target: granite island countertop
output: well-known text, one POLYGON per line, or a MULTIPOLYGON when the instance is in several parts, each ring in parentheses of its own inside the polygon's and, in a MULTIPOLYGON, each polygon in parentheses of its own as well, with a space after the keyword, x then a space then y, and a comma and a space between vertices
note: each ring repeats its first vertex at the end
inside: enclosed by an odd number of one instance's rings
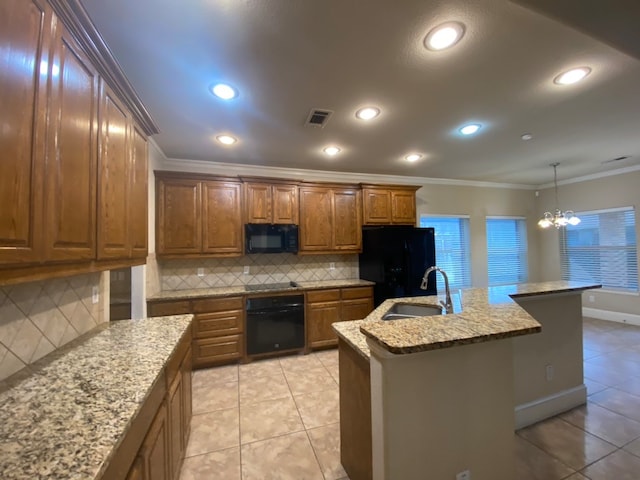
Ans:
POLYGON ((7 381, 0 392, 0 478, 4 480, 63 479, 93 479, 99 477, 109 461, 171 355, 191 323, 192 314, 139 320, 122 320, 103 325, 31 366, 28 371, 18 373, 7 381))
POLYGON ((515 298, 552 294, 566 294, 601 287, 601 285, 575 282, 556 281, 552 282, 531 283, 496 287, 466 289, 461 291, 458 298, 459 302, 452 314, 386 321, 381 320, 383 315, 396 303, 410 303, 428 305, 437 305, 439 300, 443 300, 443 296, 432 296, 399 298, 386 300, 363 320, 334 323, 333 327, 339 337, 353 347, 356 352, 368 360, 370 356, 367 337, 393 354, 406 354, 489 341, 541 332, 541 325, 516 303, 515 298))
POLYGON ((296 282, 296 286, 284 287, 277 290, 268 289, 247 291, 244 285, 238 285, 234 286, 178 290, 165 290, 147 298, 147 300, 173 300, 188 299, 208 297, 217 297, 234 296, 246 294, 259 294, 267 292, 271 293, 287 291, 297 292, 298 291, 302 292, 306 290, 337 288, 365 286, 371 286, 375 284, 369 281, 358 279, 346 279, 344 280, 306 281, 296 282))

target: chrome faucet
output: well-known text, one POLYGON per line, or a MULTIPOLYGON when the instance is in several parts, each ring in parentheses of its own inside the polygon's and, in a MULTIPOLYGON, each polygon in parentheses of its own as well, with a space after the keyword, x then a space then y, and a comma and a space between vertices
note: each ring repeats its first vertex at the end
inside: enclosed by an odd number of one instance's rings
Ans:
POLYGON ((440 303, 444 308, 446 313, 453 313, 453 305, 452 303, 448 278, 444 270, 436 266, 432 266, 427 269, 424 274, 420 288, 426 290, 428 286, 428 278, 429 274, 435 271, 440 272, 444 278, 445 288, 445 302, 440 301, 440 303))

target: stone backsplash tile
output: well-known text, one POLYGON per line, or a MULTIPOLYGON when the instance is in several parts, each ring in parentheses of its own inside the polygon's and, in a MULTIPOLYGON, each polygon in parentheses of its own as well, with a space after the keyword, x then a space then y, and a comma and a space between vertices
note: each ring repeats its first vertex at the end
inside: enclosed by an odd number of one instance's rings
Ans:
POLYGON ((161 288, 164 291, 231 286, 239 286, 249 284, 279 283, 289 281, 312 281, 353 279, 359 277, 358 255, 320 255, 300 256, 284 253, 276 254, 248 255, 236 258, 174 260, 158 260, 158 266, 161 288), (202 276, 198 276, 198 268, 202 268, 202 276), (245 266, 249 268, 249 274, 244 273, 245 266), (329 269, 331 264, 335 265, 333 269, 329 269))
POLYGON ((101 304, 92 302, 92 291, 94 286, 101 287, 101 273, 96 273, 65 278, 0 287, 0 380, 4 379, 89 330, 102 321, 104 316, 101 304))

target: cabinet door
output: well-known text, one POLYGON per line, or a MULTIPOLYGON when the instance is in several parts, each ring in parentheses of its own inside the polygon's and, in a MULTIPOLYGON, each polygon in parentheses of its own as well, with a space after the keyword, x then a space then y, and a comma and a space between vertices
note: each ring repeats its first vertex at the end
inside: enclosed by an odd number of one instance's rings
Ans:
POLYGON ((96 250, 97 116, 99 94, 97 73, 72 36, 61 22, 57 22, 54 45, 54 58, 51 66, 52 72, 49 105, 49 122, 47 130, 47 149, 44 182, 45 204, 45 246, 47 259, 55 261, 67 260, 89 260, 95 258, 96 250))
POLYGON ((272 223, 272 196, 271 185, 262 183, 245 183, 246 195, 245 194, 246 203, 246 219, 247 223, 272 223))
POLYGON ((98 197, 98 220, 97 255, 98 259, 126 258, 130 256, 129 233, 128 226, 130 221, 129 214, 131 206, 129 202, 130 183, 129 114, 125 108, 104 81, 101 81, 101 97, 99 118, 100 132, 99 142, 98 197))
POLYGON ((273 220, 273 224, 298 224, 298 216, 299 212, 298 201, 298 187, 295 185, 282 185, 274 184, 272 188, 273 220))
POLYGON ((334 190, 334 217, 335 215, 333 238, 333 249, 341 251, 360 251, 362 247, 361 216, 361 210, 360 191, 355 189, 349 190, 334 190))
POLYGON ((147 256, 148 250, 148 145, 146 137, 139 127, 132 122, 131 133, 131 155, 129 209, 130 216, 129 227, 131 252, 131 256, 135 258, 143 258, 147 256))
POLYGON ((170 480, 169 455, 169 431, 166 399, 161 406, 144 440, 141 452, 144 462, 145 480, 170 480))
POLYGON ((305 188, 300 188, 300 218, 299 247, 300 251, 328 251, 332 249, 333 216, 332 211, 332 193, 330 189, 309 187, 305 188))
POLYGON ((340 320, 340 302, 334 300, 333 302, 313 303, 307 305, 306 314, 307 341, 309 348, 333 345, 337 345, 337 337, 331 327, 331 324, 340 320))
POLYGON ((42 213, 42 170, 44 166, 44 150, 46 111, 46 88, 48 72, 50 68, 51 10, 45 1, 3 0, 0 4, 0 86, 0 111, 5 125, 0 131, 0 265, 10 263, 36 262, 42 259, 41 231, 42 213))
POLYGON ((177 479, 179 475, 179 471, 182 461, 184 450, 183 445, 184 441, 183 432, 184 410, 184 398, 182 374, 180 370, 173 381, 168 393, 168 412, 169 434, 170 464, 170 478, 177 479))
POLYGON ((392 222, 391 207, 391 199, 389 190, 371 189, 364 188, 363 191, 363 211, 364 213, 363 224, 388 224, 392 222))
POLYGON ((194 366, 199 367, 227 363, 232 360, 235 360, 243 356, 243 351, 244 337, 241 335, 229 335, 231 336, 216 337, 201 339, 195 339, 193 342, 193 362, 194 366))
POLYGON ((202 244, 201 208, 201 185, 199 181, 187 179, 168 179, 162 178, 157 183, 157 211, 156 228, 157 250, 158 254, 175 254, 200 253, 202 244))
POLYGON ((341 321, 359 320, 363 319, 373 311, 373 298, 365 299, 342 300, 342 314, 341 321))
POLYGON ((192 357, 192 348, 190 347, 183 361, 181 369, 183 385, 183 421, 182 419, 183 427, 183 448, 185 452, 187 447, 190 434, 190 429, 192 414, 192 366, 193 362, 192 357))
POLYGON ((396 224, 406 224, 415 225, 416 221, 416 207, 415 192, 411 191, 391 191, 391 200, 392 222, 396 224))
POLYGON ((203 253, 212 253, 224 255, 239 255, 243 254, 242 235, 241 196, 241 184, 228 182, 203 182, 202 187, 203 249, 203 253))
POLYGON ((145 480, 144 469, 144 458, 141 456, 136 457, 136 458, 127 475, 126 480, 145 480))

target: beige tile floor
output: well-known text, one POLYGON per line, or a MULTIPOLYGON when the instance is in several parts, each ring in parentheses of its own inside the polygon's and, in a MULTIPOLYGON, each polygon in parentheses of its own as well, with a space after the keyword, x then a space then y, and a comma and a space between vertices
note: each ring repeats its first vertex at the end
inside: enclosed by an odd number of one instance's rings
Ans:
MULTIPOLYGON (((348 480, 339 460, 338 361, 336 349, 310 354, 196 371, 193 378, 193 409, 192 432, 180 480, 314 480, 348 480)), ((584 319, 584 368, 589 397, 586 405, 517 432, 516 438, 517 480, 640 480, 640 327, 591 319, 584 319)))

